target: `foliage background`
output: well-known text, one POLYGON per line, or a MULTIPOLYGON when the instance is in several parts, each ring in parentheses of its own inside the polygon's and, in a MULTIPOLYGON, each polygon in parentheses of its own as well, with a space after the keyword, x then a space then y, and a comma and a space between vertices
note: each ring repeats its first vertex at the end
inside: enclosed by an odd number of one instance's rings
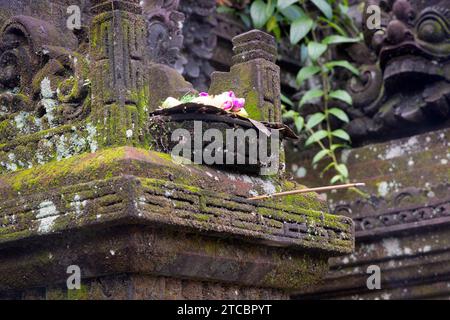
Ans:
POLYGON ((340 107, 343 103, 350 107, 353 103, 351 96, 345 89, 338 86, 343 82, 336 79, 342 78, 342 73, 348 73, 358 77, 360 71, 347 60, 335 60, 336 47, 340 45, 360 42, 362 38, 349 15, 349 0, 243 0, 239 1, 225 0, 219 0, 219 12, 232 14, 240 18, 246 26, 263 30, 272 34, 280 42, 287 42, 293 47, 298 47, 300 54, 298 58, 302 67, 297 72, 296 82, 303 92, 299 102, 295 103, 283 95, 283 119, 292 122, 299 133, 307 136, 305 144, 305 148, 316 147, 317 152, 312 160, 313 166, 317 169, 320 162, 325 162, 321 175, 331 170, 335 171, 330 182, 331 184, 349 182, 349 173, 346 165, 339 161, 337 154, 341 149, 350 148, 351 138, 341 126, 350 120, 346 112, 340 107), (311 104, 315 106, 315 112, 305 116, 302 112, 303 106, 311 104))

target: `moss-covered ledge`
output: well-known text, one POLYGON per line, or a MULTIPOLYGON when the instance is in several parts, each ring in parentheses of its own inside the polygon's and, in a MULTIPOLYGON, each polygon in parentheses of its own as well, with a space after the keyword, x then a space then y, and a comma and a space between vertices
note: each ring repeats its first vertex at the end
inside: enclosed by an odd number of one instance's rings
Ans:
MULTIPOLYGON (((31 198, 38 199, 35 203, 49 201, 46 197, 52 194, 62 198, 60 203, 54 208, 59 212, 79 211, 77 215, 83 218, 83 209, 78 207, 88 206, 90 200, 100 198, 100 187, 113 189, 127 181, 130 191, 122 195, 115 189, 115 196, 109 195, 111 201, 136 203, 136 211, 131 215, 144 216, 142 212, 163 213, 161 219, 174 213, 181 208, 192 211, 192 219, 197 222, 197 227, 207 226, 228 213, 236 216, 236 221, 254 223, 256 230, 267 229, 268 235, 272 234, 268 229, 281 229, 285 233, 296 233, 295 229, 304 236, 298 238, 309 247, 333 251, 348 252, 352 249, 352 224, 350 219, 328 214, 322 201, 315 195, 302 195, 262 202, 248 201, 247 197, 256 193, 272 192, 288 187, 297 187, 292 183, 281 183, 274 180, 235 175, 196 165, 178 165, 166 154, 129 147, 119 147, 99 151, 92 154, 86 154, 5 175, 0 177, 0 193, 3 199, 1 209, 5 220, 9 215, 7 211, 12 206, 17 206, 18 202, 25 202, 29 208, 31 198), (131 190, 133 184, 137 185, 131 190)), ((31 210, 38 212, 38 207, 31 210)))
MULTIPOLYGON (((136 240, 153 234, 157 238, 193 238, 184 244, 166 248, 159 254, 169 259, 156 268, 154 264, 141 262, 140 268, 153 275, 181 278, 190 277, 206 281, 229 281, 251 286, 296 290, 319 279, 327 269, 327 259, 331 256, 350 253, 354 246, 353 225, 351 219, 328 214, 324 203, 315 195, 304 195, 262 202, 246 200, 251 195, 299 187, 291 183, 233 174, 198 165, 177 165, 168 155, 130 147, 116 147, 57 161, 0 176, 0 262, 0 273, 16 275, 0 278, 0 290, 15 289, 31 285, 44 285, 48 279, 37 275, 33 281, 19 282, 22 272, 36 273, 35 267, 42 271, 45 265, 52 271, 61 262, 54 256, 57 252, 66 250, 67 243, 82 239, 96 243, 82 259, 87 259, 92 271, 90 277, 123 272, 140 273, 136 266, 122 263, 106 266, 98 259, 99 255, 111 256, 109 247, 98 234, 117 234, 113 241, 120 244, 127 259, 147 260, 152 256, 141 257, 142 251, 141 244, 136 240), (215 266, 222 258, 233 264, 237 260, 228 255, 233 248, 243 256, 254 254, 251 259, 260 274, 257 281, 235 280, 232 275, 234 268, 244 271, 241 263, 231 269, 223 270, 220 278, 216 272, 209 274, 200 270, 191 275, 183 265, 187 254, 192 264, 201 263, 206 266, 215 266), (8 252, 12 248, 23 247, 23 253, 13 261, 8 252), (40 259, 43 250, 50 251, 52 259, 40 259), (196 247, 186 248, 187 243, 191 243, 198 238, 196 247), (254 253, 263 248, 264 253, 254 253)), ((80 253, 74 248, 83 244, 71 244, 70 249, 75 258, 80 253)), ((63 274, 55 271, 57 276, 52 282, 62 281, 63 274)))

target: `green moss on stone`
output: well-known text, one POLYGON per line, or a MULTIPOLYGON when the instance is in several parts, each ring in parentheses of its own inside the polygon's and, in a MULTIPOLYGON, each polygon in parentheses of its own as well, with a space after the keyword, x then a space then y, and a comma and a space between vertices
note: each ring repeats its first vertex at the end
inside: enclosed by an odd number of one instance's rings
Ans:
POLYGON ((68 290, 67 293, 68 300, 88 300, 89 296, 89 291, 88 287, 82 284, 81 283, 81 287, 78 291, 77 289, 73 290, 68 290))

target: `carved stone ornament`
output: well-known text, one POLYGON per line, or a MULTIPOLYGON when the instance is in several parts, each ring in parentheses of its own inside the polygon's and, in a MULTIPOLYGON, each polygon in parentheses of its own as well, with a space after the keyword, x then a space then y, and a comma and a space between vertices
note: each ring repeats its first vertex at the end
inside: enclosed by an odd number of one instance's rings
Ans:
POLYGON ((1 36, 0 53, 0 95, 1 105, 0 116, 4 118, 22 112, 24 117, 33 116, 39 124, 35 130, 49 128, 85 116, 89 108, 84 102, 89 93, 88 74, 88 62, 82 53, 76 52, 78 41, 75 35, 70 33, 61 34, 52 24, 27 16, 16 16, 9 20, 3 28, 1 36))
POLYGON ((183 0, 180 5, 180 9, 186 16, 186 20, 183 27, 184 43, 181 57, 179 63, 179 68, 183 73, 187 80, 191 82, 199 90, 207 91, 210 84, 210 79, 211 73, 216 70, 212 66, 210 61, 213 57, 217 44, 217 36, 216 31, 218 24, 216 17, 216 5, 215 0, 203 0, 199 1, 191 0, 183 0))
POLYGON ((377 56, 376 64, 363 65, 361 77, 350 80, 348 88, 354 99, 354 105, 358 110, 349 110, 354 119, 347 128, 355 139, 369 138, 374 139, 385 139, 389 137, 414 133, 429 127, 441 126, 450 119, 450 2, 446 0, 418 1, 394 0, 371 0, 366 3, 363 25, 365 42, 377 56), (378 27, 369 29, 368 25, 374 18, 366 9, 374 5, 381 8, 381 23, 378 27))
POLYGON ((156 1, 144 1, 143 6, 144 15, 145 15, 148 22, 148 47, 151 59, 155 63, 162 63, 170 66, 174 66, 179 58, 179 53, 183 43, 183 38, 182 29, 184 20, 184 16, 181 12, 177 11, 179 4, 179 0, 158 0, 156 1))

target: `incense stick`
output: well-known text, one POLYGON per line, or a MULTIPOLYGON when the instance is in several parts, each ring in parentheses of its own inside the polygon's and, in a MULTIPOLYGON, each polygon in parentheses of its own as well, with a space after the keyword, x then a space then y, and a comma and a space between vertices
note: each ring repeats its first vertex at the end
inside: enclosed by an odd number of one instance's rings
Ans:
POLYGON ((250 198, 247 200, 259 200, 290 195, 309 193, 316 192, 321 192, 335 190, 343 189, 347 189, 357 187, 361 187, 365 186, 365 183, 356 183, 354 184, 348 184, 332 186, 313 188, 309 188, 305 189, 288 191, 284 192, 264 195, 250 198))

